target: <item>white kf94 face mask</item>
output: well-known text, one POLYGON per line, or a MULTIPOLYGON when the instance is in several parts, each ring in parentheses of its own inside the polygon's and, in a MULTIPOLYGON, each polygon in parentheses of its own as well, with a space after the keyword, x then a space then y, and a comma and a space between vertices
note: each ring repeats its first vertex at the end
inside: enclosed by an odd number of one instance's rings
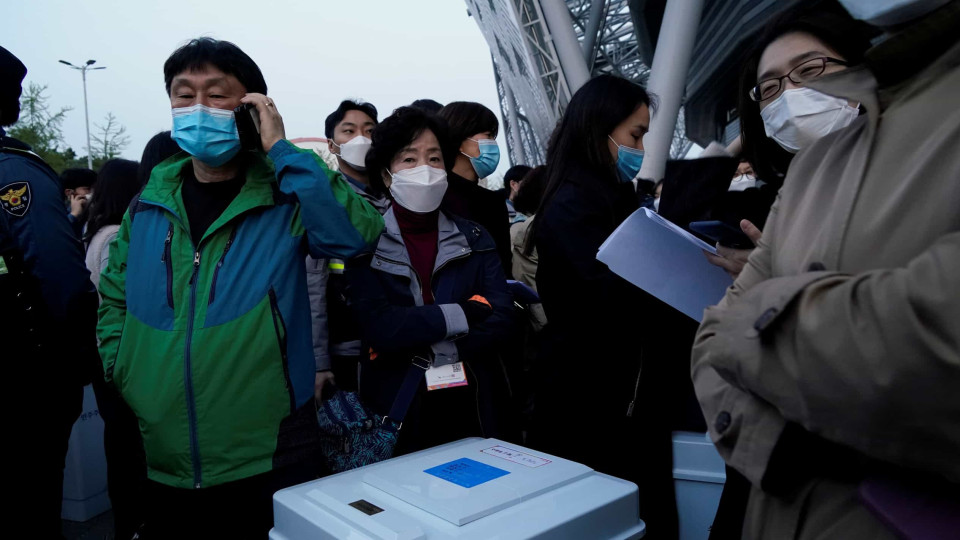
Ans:
POLYGON ((369 138, 359 135, 340 145, 330 140, 333 144, 339 147, 340 153, 334 153, 355 169, 361 171, 365 171, 365 158, 371 147, 372 142, 369 138))
POLYGON ((395 173, 388 172, 392 179, 389 190, 395 203, 400 205, 409 210, 418 213, 428 213, 438 209, 448 186, 446 170, 426 165, 422 165, 414 168, 401 170, 395 173))
POLYGON ((755 176, 751 174, 742 174, 735 177, 732 181, 727 191, 744 191, 748 189, 757 187, 757 180, 755 176))
POLYGON ((809 88, 801 88, 787 90, 760 112, 764 124, 766 135, 775 141, 788 152, 795 153, 821 137, 850 125, 858 117, 859 109, 848 104, 848 100, 827 95, 809 88))

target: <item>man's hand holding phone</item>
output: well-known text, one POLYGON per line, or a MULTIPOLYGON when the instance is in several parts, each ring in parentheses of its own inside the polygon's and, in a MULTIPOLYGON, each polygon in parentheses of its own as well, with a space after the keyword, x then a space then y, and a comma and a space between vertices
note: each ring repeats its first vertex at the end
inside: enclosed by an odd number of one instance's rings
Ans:
POLYGON ((282 118, 273 100, 265 95, 257 93, 248 93, 241 99, 241 103, 254 105, 259 115, 259 127, 262 147, 264 152, 269 152, 276 143, 285 137, 285 132, 282 118))
POLYGON ((77 218, 81 216, 86 209, 89 203, 89 198, 85 195, 73 193, 75 194, 70 195, 70 214, 77 218))

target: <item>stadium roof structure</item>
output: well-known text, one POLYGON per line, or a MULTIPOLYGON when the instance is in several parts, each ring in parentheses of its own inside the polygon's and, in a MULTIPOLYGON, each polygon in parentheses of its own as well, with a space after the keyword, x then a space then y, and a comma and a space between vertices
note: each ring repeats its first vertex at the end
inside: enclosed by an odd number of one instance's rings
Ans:
MULTIPOLYGON (((647 83, 668 0, 465 0, 470 15, 474 18, 490 47, 511 163, 539 164, 544 160, 547 141, 572 94, 587 78, 604 73, 611 73, 643 84, 647 83)), ((740 67, 757 35, 772 18, 802 0, 704 0, 686 81, 686 90, 670 149, 670 157, 684 156, 695 141, 703 147, 715 140, 729 142, 740 132, 736 112, 737 79, 740 67)), ((805 0, 813 5, 821 0, 805 0)))

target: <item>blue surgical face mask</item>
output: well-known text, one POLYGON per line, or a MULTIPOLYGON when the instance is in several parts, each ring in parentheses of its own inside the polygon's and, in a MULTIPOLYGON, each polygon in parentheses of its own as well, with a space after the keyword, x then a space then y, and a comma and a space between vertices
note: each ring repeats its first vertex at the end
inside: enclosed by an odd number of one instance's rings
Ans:
POLYGON ((495 140, 489 139, 480 139, 482 140, 468 139, 478 143, 480 155, 477 157, 473 157, 463 152, 460 153, 469 158, 479 178, 485 178, 494 172, 499 164, 500 156, 499 148, 495 140))
POLYGON ((183 150, 211 167, 219 167, 231 160, 242 148, 236 126, 233 110, 217 109, 198 104, 190 107, 172 109, 173 127, 171 136, 183 150))
POLYGON ((619 175, 620 181, 625 183, 633 180, 640 170, 644 156, 644 151, 633 148, 620 145, 608 135, 611 141, 618 146, 618 156, 616 165, 619 175))

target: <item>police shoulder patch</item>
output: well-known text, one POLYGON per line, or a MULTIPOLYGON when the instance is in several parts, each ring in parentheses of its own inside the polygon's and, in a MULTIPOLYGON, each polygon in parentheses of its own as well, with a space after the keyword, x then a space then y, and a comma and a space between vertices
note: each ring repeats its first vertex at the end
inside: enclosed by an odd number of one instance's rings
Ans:
POLYGON ((29 209, 32 197, 29 183, 22 181, 10 183, 0 188, 0 207, 9 214, 18 217, 23 217, 29 209))

